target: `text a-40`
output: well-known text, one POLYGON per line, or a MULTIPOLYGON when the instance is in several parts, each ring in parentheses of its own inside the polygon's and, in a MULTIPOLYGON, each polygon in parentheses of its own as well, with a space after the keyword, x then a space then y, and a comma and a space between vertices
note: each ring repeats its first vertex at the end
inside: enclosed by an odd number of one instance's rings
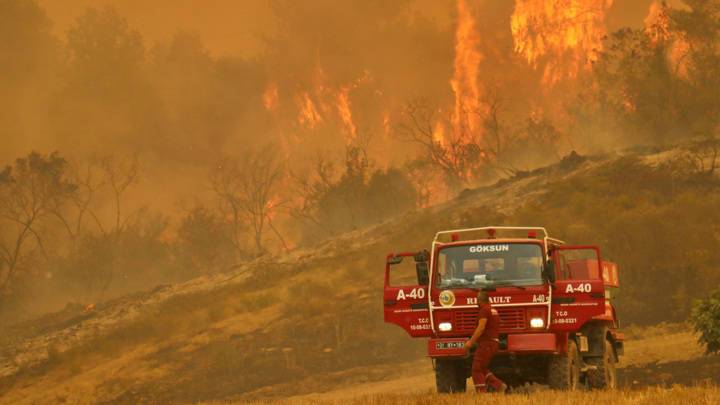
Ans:
POLYGON ((405 300, 409 298, 414 299, 421 299, 425 298, 425 288, 413 288, 410 292, 406 292, 402 289, 398 290, 396 301, 405 300))
POLYGON ((567 284, 565 289, 565 293, 574 293, 578 292, 587 293, 591 292, 592 288, 591 284, 589 283, 580 283, 573 286, 573 284, 567 284))

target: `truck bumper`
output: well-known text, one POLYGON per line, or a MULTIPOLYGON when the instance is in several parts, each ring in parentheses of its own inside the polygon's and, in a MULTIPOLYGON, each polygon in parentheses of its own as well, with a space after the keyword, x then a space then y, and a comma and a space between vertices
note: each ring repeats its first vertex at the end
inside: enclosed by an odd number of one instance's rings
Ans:
POLYGON ((526 352, 539 353, 549 353, 558 351, 558 346, 557 335, 550 333, 538 333, 534 334, 516 334, 508 335, 507 340, 507 347, 506 351, 514 353, 526 352))
MULTIPOLYGON (((559 339, 554 333, 534 333, 532 334, 513 334, 507 335, 506 344, 501 343, 499 352, 504 353, 529 354, 551 354, 559 351, 559 339)), ((429 357, 462 357, 466 356, 463 346, 468 338, 431 338, 428 342, 428 353, 429 357)))

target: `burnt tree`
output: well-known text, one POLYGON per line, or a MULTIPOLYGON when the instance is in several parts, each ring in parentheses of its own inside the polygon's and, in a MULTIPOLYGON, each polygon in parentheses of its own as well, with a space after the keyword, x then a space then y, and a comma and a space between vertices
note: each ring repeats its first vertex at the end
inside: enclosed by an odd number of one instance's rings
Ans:
POLYGON ((29 270, 31 261, 39 256, 47 257, 41 225, 51 219, 72 196, 77 187, 66 179, 67 162, 56 153, 46 156, 33 152, 26 157, 18 159, 13 166, 6 167, 0 174, 0 291, 7 291, 21 270, 29 270))
POLYGON ((251 227, 256 253, 261 256, 265 251, 263 244, 263 235, 267 228, 272 229, 284 245, 284 240, 272 223, 272 216, 283 203, 278 196, 278 186, 285 173, 284 168, 277 157, 275 149, 269 146, 258 150, 249 151, 237 159, 227 159, 220 163, 210 174, 210 183, 220 203, 221 210, 231 219, 233 230, 233 242, 239 253, 243 254, 243 229, 246 223, 251 227))

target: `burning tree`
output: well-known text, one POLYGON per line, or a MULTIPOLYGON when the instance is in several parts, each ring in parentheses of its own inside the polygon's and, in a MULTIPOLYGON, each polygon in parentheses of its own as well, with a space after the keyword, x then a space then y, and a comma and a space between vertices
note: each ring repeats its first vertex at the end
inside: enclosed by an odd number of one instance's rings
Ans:
POLYGON ((481 147, 479 134, 472 133, 464 126, 460 126, 460 130, 445 131, 445 128, 452 128, 451 120, 432 109, 425 100, 416 100, 408 103, 404 112, 404 118, 399 127, 399 136, 404 140, 414 143, 420 147, 422 156, 442 173, 451 191, 456 191, 469 182, 482 168, 487 162, 488 155, 487 151, 481 147))
POLYGON ((605 21, 608 12, 613 2, 606 0, 557 0, 553 1, 535 0, 517 0, 511 18, 511 28, 515 50, 520 55, 534 68, 542 68, 542 82, 550 87, 566 78, 575 78, 581 70, 589 70, 593 61, 597 58, 596 53, 603 48, 603 39, 606 34, 605 21))
POLYGON ((692 137, 715 134, 720 124, 720 83, 718 79, 720 60, 720 31, 716 28, 720 22, 720 3, 716 0, 708 1, 685 0, 686 7, 672 8, 660 2, 654 2, 645 21, 645 27, 638 29, 625 28, 612 33, 599 53, 599 58, 593 65, 593 81, 581 97, 581 104, 585 104, 588 112, 575 121, 582 124, 586 119, 606 115, 600 120, 612 123, 607 133, 623 134, 618 141, 627 145, 636 142, 670 144, 692 137))
POLYGON ((238 159, 226 159, 217 166, 210 174, 211 185, 220 203, 221 209, 225 216, 229 218, 232 224, 233 234, 233 244, 240 254, 244 254, 244 234, 243 229, 245 224, 249 224, 252 230, 256 253, 260 255, 266 251, 263 245, 263 234, 268 226, 285 245, 284 239, 274 226, 272 219, 278 208, 284 202, 278 197, 280 184, 285 172, 284 166, 278 161, 274 147, 269 146, 262 149, 248 152, 238 159))

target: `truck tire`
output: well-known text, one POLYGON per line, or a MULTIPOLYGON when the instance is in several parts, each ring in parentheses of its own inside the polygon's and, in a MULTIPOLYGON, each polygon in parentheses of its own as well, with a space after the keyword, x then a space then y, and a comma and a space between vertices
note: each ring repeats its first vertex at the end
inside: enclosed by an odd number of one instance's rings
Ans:
POLYGON ((573 340, 569 340, 567 353, 555 356, 550 360, 548 368, 548 384, 552 389, 563 390, 576 390, 580 384, 580 357, 576 342, 573 340))
POLYGON ((590 387, 594 389, 615 389, 617 386, 617 382, 616 359, 612 343, 607 338, 604 342, 604 352, 602 357, 587 359, 586 363, 591 366, 595 366, 595 370, 587 370, 587 380, 590 387))
POLYGON ((466 390, 466 383, 467 379, 465 362, 451 359, 437 359, 435 366, 435 371, 437 391, 439 393, 464 393, 466 390))

